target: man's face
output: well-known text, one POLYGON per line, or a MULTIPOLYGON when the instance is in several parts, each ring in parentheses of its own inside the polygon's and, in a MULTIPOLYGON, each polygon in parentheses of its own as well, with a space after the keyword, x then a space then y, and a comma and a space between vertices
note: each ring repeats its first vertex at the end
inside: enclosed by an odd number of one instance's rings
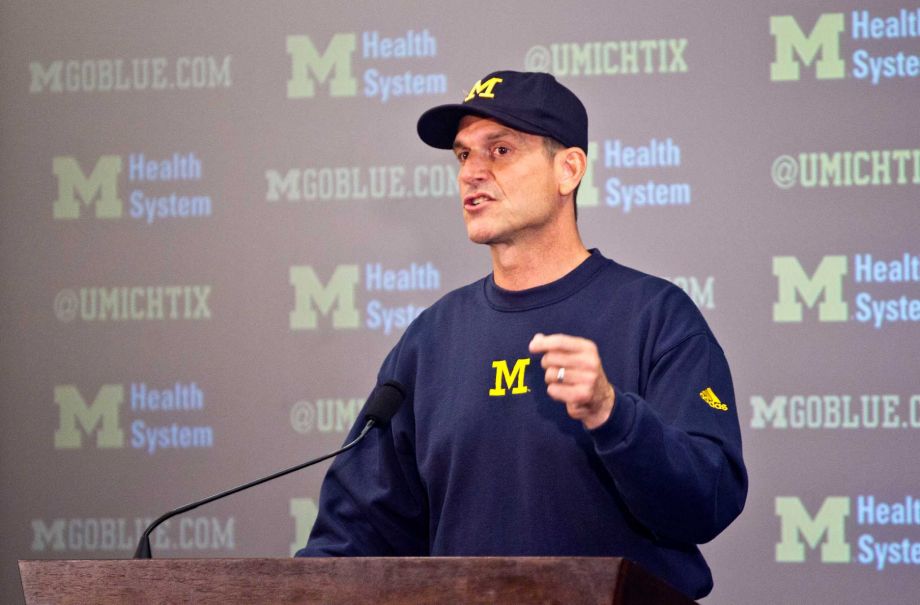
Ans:
POLYGON ((558 192, 557 173, 554 161, 545 150, 543 138, 515 130, 491 119, 469 115, 460 121, 454 144, 454 151, 460 163, 458 182, 468 236, 473 242, 491 245, 524 243, 529 239, 536 241, 547 229, 561 210, 558 192))

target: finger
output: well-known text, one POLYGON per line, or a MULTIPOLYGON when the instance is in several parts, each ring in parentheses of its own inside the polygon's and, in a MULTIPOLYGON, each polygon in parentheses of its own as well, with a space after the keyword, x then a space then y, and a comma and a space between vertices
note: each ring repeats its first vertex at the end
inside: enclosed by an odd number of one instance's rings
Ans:
POLYGON ((576 384, 552 383, 547 386, 547 393, 551 398, 566 404, 568 406, 575 406, 589 403, 591 399, 591 388, 584 384, 576 384))
POLYGON ((583 338, 562 334, 558 334, 546 335, 539 333, 534 336, 529 345, 529 349, 531 353, 544 353, 551 350, 559 350, 573 352, 581 350, 588 344, 593 345, 591 341, 583 338))
POLYGON ((583 353, 567 353, 554 351, 544 354, 541 360, 541 367, 545 368, 553 366, 557 367, 576 368, 589 369, 598 365, 592 362, 592 358, 589 354, 583 353))
POLYGON ((562 381, 558 380, 560 366, 551 366, 546 369, 544 380, 548 384, 562 384, 573 385, 584 381, 589 376, 577 369, 565 366, 560 367, 565 367, 564 377, 562 381))

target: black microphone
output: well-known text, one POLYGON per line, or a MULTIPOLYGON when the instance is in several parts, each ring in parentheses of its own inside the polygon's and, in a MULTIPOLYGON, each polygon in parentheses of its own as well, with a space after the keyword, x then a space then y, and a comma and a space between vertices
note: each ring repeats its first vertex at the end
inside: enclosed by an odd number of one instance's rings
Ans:
POLYGON ((386 425, 397 411, 405 397, 405 388, 399 382, 391 380, 375 388, 365 406, 364 416, 367 420, 359 435, 352 441, 336 451, 267 476, 188 504, 163 514, 148 526, 140 539, 133 559, 148 559, 152 558, 149 536, 161 523, 173 517, 214 501, 310 466, 342 453, 352 448, 362 440, 372 427, 386 425))

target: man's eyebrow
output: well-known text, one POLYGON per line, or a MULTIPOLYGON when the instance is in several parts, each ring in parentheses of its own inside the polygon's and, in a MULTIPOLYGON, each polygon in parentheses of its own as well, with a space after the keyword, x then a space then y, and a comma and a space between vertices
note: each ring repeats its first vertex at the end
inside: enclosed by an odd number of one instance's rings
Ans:
MULTIPOLYGON (((492 142, 504 138, 513 138, 519 142, 523 139, 523 135, 519 132, 509 128, 503 128, 495 132, 489 134, 484 138, 488 142, 492 142)), ((458 139, 455 139, 452 148, 456 150, 467 147, 465 144, 458 139)))

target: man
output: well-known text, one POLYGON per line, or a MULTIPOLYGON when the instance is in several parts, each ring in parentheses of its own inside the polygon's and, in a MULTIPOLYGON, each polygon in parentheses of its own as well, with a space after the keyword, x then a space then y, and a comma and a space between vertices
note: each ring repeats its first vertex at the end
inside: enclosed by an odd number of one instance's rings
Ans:
POLYGON ((665 281, 622 266, 583 246, 576 225, 575 196, 586 168, 587 114, 577 97, 548 74, 501 71, 479 80, 462 103, 431 108, 418 121, 418 133, 429 146, 453 149, 460 164, 458 180, 469 239, 490 246, 493 274, 445 296, 410 325, 379 371, 379 382, 394 379, 406 385, 407 400, 385 430, 371 433, 367 442, 335 460, 322 487, 319 515, 303 555, 546 555, 623 556, 637 561, 693 598, 710 593, 711 574, 696 545, 714 538, 742 511, 747 485, 731 379, 723 352, 697 309, 682 291, 665 281))

